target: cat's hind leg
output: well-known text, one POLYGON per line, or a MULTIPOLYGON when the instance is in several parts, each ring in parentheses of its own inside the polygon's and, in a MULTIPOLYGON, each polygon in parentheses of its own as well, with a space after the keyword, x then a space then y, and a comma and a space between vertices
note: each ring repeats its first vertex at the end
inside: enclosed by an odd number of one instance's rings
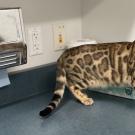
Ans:
POLYGON ((134 90, 135 90, 135 70, 132 74, 131 79, 131 85, 134 90))
POLYGON ((70 86, 68 87, 71 92, 77 100, 78 100, 83 104, 87 106, 89 106, 93 104, 94 102, 92 98, 90 98, 85 94, 76 86, 70 86))

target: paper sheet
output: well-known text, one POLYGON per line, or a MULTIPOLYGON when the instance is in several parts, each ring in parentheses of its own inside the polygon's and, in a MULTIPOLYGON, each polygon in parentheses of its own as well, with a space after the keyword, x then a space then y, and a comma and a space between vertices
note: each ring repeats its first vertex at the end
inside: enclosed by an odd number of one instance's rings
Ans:
POLYGON ((10 84, 10 81, 8 76, 8 72, 4 69, 5 70, 0 70, 0 88, 6 86, 10 84))

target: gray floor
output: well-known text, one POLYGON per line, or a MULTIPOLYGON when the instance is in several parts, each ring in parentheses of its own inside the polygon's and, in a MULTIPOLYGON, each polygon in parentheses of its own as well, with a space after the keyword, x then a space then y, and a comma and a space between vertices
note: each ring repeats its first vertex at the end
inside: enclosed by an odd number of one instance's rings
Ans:
POLYGON ((0 135, 135 135, 135 101, 106 95, 102 94, 94 93, 89 93, 95 100, 95 104, 91 107, 86 107, 77 102, 71 97, 69 93, 67 93, 68 96, 64 98, 63 102, 59 108, 52 116, 47 119, 43 119, 38 116, 38 112, 50 101, 51 94, 42 95, 20 102, 4 107, 0 108, 0 135))

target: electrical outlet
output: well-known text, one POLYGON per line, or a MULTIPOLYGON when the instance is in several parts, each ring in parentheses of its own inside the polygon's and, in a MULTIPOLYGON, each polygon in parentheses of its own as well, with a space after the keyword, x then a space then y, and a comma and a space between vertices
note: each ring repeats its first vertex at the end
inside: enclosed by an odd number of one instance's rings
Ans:
POLYGON ((64 24, 55 24, 53 25, 54 39, 54 49, 56 50, 60 50, 65 48, 66 38, 66 29, 64 24))
POLYGON ((42 48, 42 44, 41 31, 41 27, 40 26, 37 26, 29 28, 28 32, 29 36, 30 50, 30 56, 42 54, 43 53, 42 48))

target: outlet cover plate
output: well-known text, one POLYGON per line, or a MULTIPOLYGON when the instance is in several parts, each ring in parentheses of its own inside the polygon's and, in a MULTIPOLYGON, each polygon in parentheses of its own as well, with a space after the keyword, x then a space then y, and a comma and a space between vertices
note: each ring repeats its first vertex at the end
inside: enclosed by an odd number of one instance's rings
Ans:
POLYGON ((54 24, 53 25, 54 42, 54 50, 55 50, 58 51, 56 50, 61 50, 65 48, 66 40, 66 28, 65 24, 59 23, 61 24, 56 24, 58 23, 54 24))
POLYGON ((42 54, 43 53, 42 42, 42 30, 40 26, 32 26, 34 27, 30 27, 28 30, 28 39, 30 48, 29 46, 30 53, 30 56, 42 54))

